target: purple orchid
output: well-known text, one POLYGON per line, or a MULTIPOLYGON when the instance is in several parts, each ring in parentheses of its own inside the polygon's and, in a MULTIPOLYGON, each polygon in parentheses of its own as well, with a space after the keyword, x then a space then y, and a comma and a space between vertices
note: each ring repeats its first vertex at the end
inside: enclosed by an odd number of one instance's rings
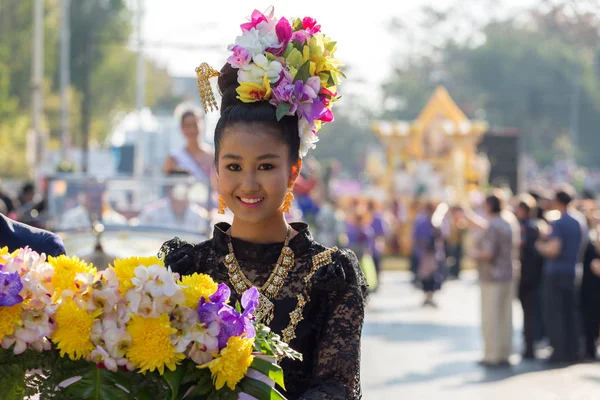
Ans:
POLYGON ((226 347, 229 338, 233 336, 239 336, 245 333, 247 338, 253 338, 256 334, 250 318, 258 304, 258 292, 256 288, 252 288, 245 292, 242 298, 242 306, 246 309, 242 314, 238 313, 235 309, 226 303, 229 299, 231 292, 228 286, 224 284, 219 284, 217 290, 210 298, 210 302, 206 302, 201 298, 198 310, 199 321, 207 325, 217 321, 219 328, 218 341, 219 349, 226 347))
POLYGON ((256 333, 252 320, 254 319, 253 314, 259 304, 259 300, 260 296, 258 290, 254 287, 249 288, 251 289, 246 290, 242 296, 241 304, 244 310, 241 316, 241 319, 248 338, 252 338, 255 337, 256 333))
POLYGON ((23 302, 23 298, 18 293, 23 289, 23 285, 17 272, 12 273, 4 272, 0 272, 0 306, 12 306, 19 303, 23 302))
POLYGON ((305 30, 298 30, 292 34, 291 41, 293 41, 298 40, 301 45, 305 45, 312 37, 311 33, 305 30))
POLYGON ((300 80, 296 81, 294 85, 293 95, 293 104, 301 111, 301 115, 306 119, 308 123, 312 125, 316 119, 317 121, 326 114, 327 109, 323 103, 318 100, 318 94, 320 90, 320 81, 319 77, 310 77, 305 84, 300 80))

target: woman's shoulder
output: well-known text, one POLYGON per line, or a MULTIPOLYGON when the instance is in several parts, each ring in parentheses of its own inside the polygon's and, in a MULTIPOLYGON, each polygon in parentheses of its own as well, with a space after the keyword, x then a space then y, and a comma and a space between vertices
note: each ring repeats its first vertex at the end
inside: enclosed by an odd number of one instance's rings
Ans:
POLYGON ((314 289, 337 290, 341 290, 350 286, 367 287, 367 283, 361 268, 360 263, 356 255, 352 250, 345 248, 328 248, 314 241, 313 250, 312 268, 317 269, 314 272, 314 289))
POLYGON ((191 274, 197 271, 198 260, 206 259, 212 248, 212 242, 210 239, 196 244, 189 243, 176 237, 162 244, 159 254, 159 258, 163 258, 165 266, 170 267, 173 271, 183 275, 191 274))

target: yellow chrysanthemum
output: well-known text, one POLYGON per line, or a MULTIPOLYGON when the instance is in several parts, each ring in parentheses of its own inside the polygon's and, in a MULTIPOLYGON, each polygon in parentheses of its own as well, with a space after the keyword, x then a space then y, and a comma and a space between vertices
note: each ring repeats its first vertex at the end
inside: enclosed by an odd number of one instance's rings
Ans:
POLYGON ((79 307, 72 298, 67 298, 59 307, 55 315, 55 319, 57 327, 51 338, 59 350, 62 358, 66 353, 72 360, 76 360, 82 357, 87 357, 94 348, 91 338, 92 327, 95 320, 102 312, 102 310, 97 310, 93 312, 89 312, 84 308, 79 307))
POLYGON ((63 255, 56 257, 48 256, 48 263, 54 267, 54 273, 52 277, 52 285, 54 289, 54 293, 55 299, 60 298, 60 294, 65 290, 71 290, 75 292, 79 291, 75 278, 78 273, 88 273, 95 275, 97 271, 93 265, 87 263, 75 256, 70 257, 63 255))
POLYGON ((114 266, 109 265, 109 268, 113 269, 119 281, 119 289, 122 294, 126 293, 130 289, 134 287, 134 284, 130 280, 135 277, 135 268, 139 266, 164 265, 164 262, 155 256, 150 257, 131 257, 114 260, 114 266))
POLYGON ((221 389, 226 384, 233 391, 239 382, 245 376, 254 358, 252 354, 254 340, 235 336, 229 338, 227 345, 216 358, 205 364, 197 368, 209 368, 211 372, 217 390, 221 389))
POLYGON ((22 308, 21 304, 16 304, 12 306, 4 306, 0 307, 0 341, 3 341, 4 337, 13 334, 16 326, 22 326, 22 321, 21 316, 22 308))
POLYGON ((2 256, 10 253, 9 252, 9 251, 7 246, 0 248, 0 256, 2 256))
POLYGON ((186 298, 185 306, 189 307, 194 309, 198 307, 198 303, 202 297, 207 301, 209 301, 209 297, 216 292, 218 285, 209 275, 195 273, 192 275, 187 275, 182 277, 179 282, 179 285, 183 287, 182 290, 186 298))
POLYGON ((170 336, 178 331, 171 327, 168 314, 162 314, 157 318, 147 318, 136 315, 132 315, 126 329, 132 339, 132 343, 131 348, 127 351, 126 356, 136 368, 139 368, 141 373, 158 369, 161 376, 164 372, 165 365, 169 370, 174 371, 179 363, 185 358, 184 354, 175 352, 175 347, 170 340, 170 336))

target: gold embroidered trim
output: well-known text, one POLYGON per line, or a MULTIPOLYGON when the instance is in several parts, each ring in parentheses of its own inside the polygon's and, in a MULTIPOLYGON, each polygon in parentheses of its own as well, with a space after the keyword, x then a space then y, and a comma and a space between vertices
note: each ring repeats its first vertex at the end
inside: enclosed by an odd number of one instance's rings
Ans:
POLYGON ((333 247, 315 255, 312 259, 312 266, 310 271, 304 279, 305 286, 303 294, 298 294, 297 296, 298 302, 296 308, 290 314, 290 322, 287 328, 282 331, 282 341, 288 344, 296 337, 295 333, 298 323, 304 319, 303 314, 304 307, 310 300, 310 290, 312 286, 312 278, 314 275, 320 268, 333 262, 332 254, 338 251, 338 247, 333 247))

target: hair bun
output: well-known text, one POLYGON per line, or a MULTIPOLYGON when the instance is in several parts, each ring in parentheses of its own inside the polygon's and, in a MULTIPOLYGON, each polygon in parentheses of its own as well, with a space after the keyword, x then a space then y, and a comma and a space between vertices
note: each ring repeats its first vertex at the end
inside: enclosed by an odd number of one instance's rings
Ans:
POLYGON ((240 100, 237 99, 237 94, 236 90, 239 85, 238 80, 238 69, 233 67, 227 62, 220 71, 221 74, 218 78, 218 85, 219 91, 222 97, 221 102, 221 112, 222 112, 240 100))

